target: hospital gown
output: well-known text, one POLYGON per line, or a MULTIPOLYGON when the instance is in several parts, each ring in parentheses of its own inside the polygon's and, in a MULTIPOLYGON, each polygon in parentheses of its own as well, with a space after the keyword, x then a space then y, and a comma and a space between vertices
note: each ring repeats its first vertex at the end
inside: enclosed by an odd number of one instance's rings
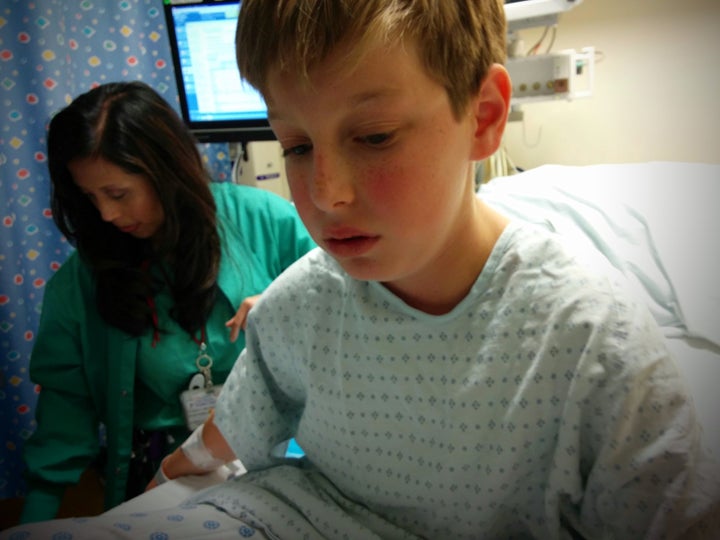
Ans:
POLYGON ((664 538, 684 529, 718 501, 718 481, 700 449, 699 430, 692 403, 649 312, 629 299, 621 285, 573 258, 557 237, 529 226, 510 223, 467 296, 451 312, 434 317, 408 306, 379 283, 353 280, 326 254, 318 249, 299 261, 269 287, 250 316, 246 348, 226 383, 216 409, 216 423, 250 473, 198 495, 192 502, 208 502, 278 538, 566 538, 570 529, 592 538, 664 538), (294 436, 307 456, 296 463, 283 458, 283 442, 294 436))

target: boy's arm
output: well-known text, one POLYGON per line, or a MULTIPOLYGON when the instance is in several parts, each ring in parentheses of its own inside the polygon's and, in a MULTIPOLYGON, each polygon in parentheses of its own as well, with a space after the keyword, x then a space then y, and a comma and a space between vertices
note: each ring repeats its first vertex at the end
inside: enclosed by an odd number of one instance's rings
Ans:
MULTIPOLYGON (((720 502, 720 485, 717 465, 702 447, 701 432, 692 400, 657 327, 647 310, 624 308, 617 310, 626 317, 608 317, 599 341, 589 342, 587 350, 604 351, 596 356, 604 361, 592 363, 595 376, 590 371, 583 373, 585 382, 597 377, 592 391, 578 402, 578 440, 567 446, 563 440, 557 448, 580 448, 578 467, 585 471, 582 493, 578 499, 580 530, 608 533, 615 537, 682 538, 692 530, 718 526, 717 507, 720 502)), ((572 512, 563 513, 567 519, 572 512)))
POLYGON ((148 485, 146 491, 151 489, 168 480, 189 475, 201 475, 214 471, 223 465, 237 459, 214 422, 214 412, 212 412, 204 424, 195 430, 191 436, 179 447, 162 461, 160 468, 153 479, 148 485))

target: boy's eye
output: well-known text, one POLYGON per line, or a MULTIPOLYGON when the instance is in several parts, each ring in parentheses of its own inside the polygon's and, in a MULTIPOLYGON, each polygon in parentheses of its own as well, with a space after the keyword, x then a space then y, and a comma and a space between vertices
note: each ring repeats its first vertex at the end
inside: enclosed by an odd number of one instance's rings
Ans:
POLYGON ((392 133, 378 133, 360 137, 358 139, 366 144, 374 146, 380 146, 389 142, 392 137, 392 133))
POLYGON ((118 191, 116 192, 108 192, 108 197, 112 199, 113 200, 118 200, 122 199, 125 195, 125 191, 118 191))
POLYGON ((299 145, 293 146, 283 150, 282 155, 283 157, 296 156, 301 156, 309 152, 312 148, 312 144, 303 144, 299 145))

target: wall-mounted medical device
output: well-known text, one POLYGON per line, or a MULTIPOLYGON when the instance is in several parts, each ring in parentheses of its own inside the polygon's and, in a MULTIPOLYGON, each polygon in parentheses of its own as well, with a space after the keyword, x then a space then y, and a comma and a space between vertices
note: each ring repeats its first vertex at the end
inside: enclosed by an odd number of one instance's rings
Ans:
POLYGON ((513 85, 512 105, 518 105, 541 101, 560 99, 572 100, 591 96, 594 82, 594 61, 595 51, 593 47, 585 47, 581 51, 569 50, 563 50, 551 53, 509 58, 506 63, 513 85))
POLYGON ((290 200, 291 198, 286 176, 284 162, 280 145, 277 141, 250 141, 243 145, 236 145, 234 150, 242 153, 242 155, 235 155, 232 180, 237 183, 267 190, 290 200))
POLYGON ((521 119, 520 105, 529 103, 559 99, 570 100, 592 96, 594 83, 594 71, 595 51, 593 47, 586 47, 579 51, 573 50, 552 51, 552 46, 557 28, 560 14, 578 6, 584 0, 505 0, 505 9, 508 26, 508 55, 506 66, 513 82, 512 109, 510 120, 521 119), (545 31, 540 39, 529 52, 525 51, 520 30, 535 27, 544 27, 545 31), (542 54, 538 52, 548 34, 550 38, 550 44, 542 54))

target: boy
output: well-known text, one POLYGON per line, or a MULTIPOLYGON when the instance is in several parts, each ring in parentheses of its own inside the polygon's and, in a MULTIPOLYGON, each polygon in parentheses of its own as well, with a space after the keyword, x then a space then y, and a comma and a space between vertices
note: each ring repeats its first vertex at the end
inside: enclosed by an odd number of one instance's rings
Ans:
MULTIPOLYGON (((692 407, 651 317, 608 280, 585 269, 551 237, 510 222, 485 205, 473 193, 473 162, 491 155, 499 145, 507 116, 512 85, 503 67, 505 27, 501 1, 451 1, 275 2, 244 0, 238 26, 238 61, 242 76, 262 92, 268 104, 272 127, 284 150, 292 197, 308 230, 321 247, 276 282, 253 314, 246 353, 237 365, 214 421, 231 447, 260 483, 294 508, 325 537, 353 536, 361 525, 381 536, 558 538, 566 531, 593 537, 669 537, 686 531, 717 498, 717 486, 699 477, 699 435, 692 407), (310 470, 279 466, 270 449, 294 435, 306 453, 310 470), (714 496, 699 500, 705 489, 714 496)), ((259 505, 247 507, 283 538, 283 518, 259 505)))
POLYGON ((700 474, 704 464, 694 412, 652 318, 607 278, 583 267, 553 236, 508 220, 475 197, 472 164, 497 150, 508 114, 511 85, 504 67, 504 15, 500 0, 243 1, 238 24, 238 57, 241 73, 267 100, 272 126, 285 152, 289 185, 301 217, 319 247, 273 283, 250 315, 245 349, 226 383, 214 416, 162 464, 158 479, 208 471, 237 456, 250 472, 196 496, 192 501, 215 506, 269 538, 675 538, 694 527, 700 538, 718 495, 717 482, 700 474), (296 464, 283 458, 285 443, 294 436, 307 455, 296 464))

